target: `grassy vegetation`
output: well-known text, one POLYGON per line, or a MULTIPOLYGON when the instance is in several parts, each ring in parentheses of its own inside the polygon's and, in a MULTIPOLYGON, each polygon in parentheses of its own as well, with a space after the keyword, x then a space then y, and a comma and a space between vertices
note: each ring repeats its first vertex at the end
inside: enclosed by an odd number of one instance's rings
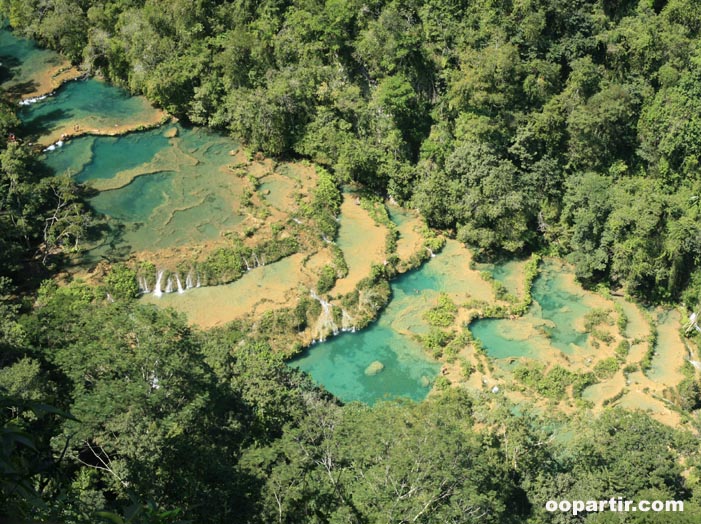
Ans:
POLYGON ((573 383, 575 378, 575 374, 560 366, 555 366, 545 372, 545 366, 539 364, 521 365, 514 370, 514 377, 519 381, 540 395, 553 400, 561 400, 565 398, 567 390, 573 383))
POLYGON ((598 379, 603 381, 612 378, 618 370, 620 366, 620 364, 616 357, 611 357, 598 361, 594 368, 594 373, 598 379))
POLYGON ((616 302, 614 307, 617 314, 617 319, 616 323, 619 330, 620 336, 625 336, 625 331, 628 324, 628 318, 620 303, 616 302))
POLYGON ((646 374, 651 369, 653 360, 656 350, 658 334, 656 323, 650 314, 644 311, 644 315, 648 323, 650 332, 646 340, 647 342, 647 350, 640 364, 641 370, 646 374))
POLYGON ((424 313, 424 318, 431 326, 440 327, 447 327, 454 323, 458 310, 458 307, 446 293, 442 293, 438 296, 437 305, 433 307, 424 313))

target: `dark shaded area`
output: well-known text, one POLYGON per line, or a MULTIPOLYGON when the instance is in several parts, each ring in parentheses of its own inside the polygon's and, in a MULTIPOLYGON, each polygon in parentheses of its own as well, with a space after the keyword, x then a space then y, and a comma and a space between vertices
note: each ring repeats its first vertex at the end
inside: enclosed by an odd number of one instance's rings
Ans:
MULTIPOLYGON (((46 113, 34 117, 30 120, 23 121, 19 131, 21 135, 29 138, 35 140, 40 137, 48 134, 58 127, 58 122, 65 121, 71 118, 73 114, 70 110, 64 109, 54 109, 46 113)), ((22 109, 19 113, 22 114, 22 109)))

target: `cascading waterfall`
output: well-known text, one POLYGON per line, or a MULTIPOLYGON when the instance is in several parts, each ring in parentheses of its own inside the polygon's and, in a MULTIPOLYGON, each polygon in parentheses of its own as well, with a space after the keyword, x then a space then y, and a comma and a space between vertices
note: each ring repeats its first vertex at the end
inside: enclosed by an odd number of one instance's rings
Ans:
POLYGON ((164 270, 162 270, 158 272, 154 289, 154 295, 157 297, 161 297, 163 293, 161 288, 162 280, 164 274, 164 270))
POLYGON ((344 309, 342 309, 342 326, 341 330, 345 332, 349 331, 354 333, 356 330, 353 319, 348 312, 344 309))
POLYGON ((64 141, 63 140, 59 140, 55 143, 50 145, 44 149, 42 150, 45 152, 49 151, 53 151, 58 148, 62 147, 64 145, 64 141))
MULTIPOLYGON (((176 272, 170 274, 165 279, 166 270, 161 270, 157 271, 155 284, 153 290, 153 296, 160 297, 165 293, 172 293, 177 290, 177 294, 183 294, 187 290, 201 287, 201 279, 199 274, 194 269, 190 269, 186 276, 184 281, 180 278, 180 273, 176 272)), ((148 279, 144 276, 139 276, 137 280, 140 290, 142 294, 147 294, 151 292, 148 285, 148 279)))
POLYGON ((146 277, 142 276, 141 275, 138 279, 138 283, 140 290, 141 294, 146 294, 150 293, 150 291, 146 277))
POLYGON ((53 95, 53 91, 52 93, 47 94, 36 97, 25 99, 20 101, 19 104, 21 106, 28 106, 38 102, 47 98, 48 97, 53 95))
POLYGON ((319 335, 319 341, 324 341, 328 332, 330 332, 334 335, 339 334, 339 329, 334 320, 332 307, 330 303, 318 296, 314 290, 310 290, 311 297, 318 301, 322 308, 322 313, 318 319, 316 328, 319 335))
POLYGON ((428 247, 426 247, 426 248, 429 253, 431 258, 434 258, 436 256, 432 250, 428 247))

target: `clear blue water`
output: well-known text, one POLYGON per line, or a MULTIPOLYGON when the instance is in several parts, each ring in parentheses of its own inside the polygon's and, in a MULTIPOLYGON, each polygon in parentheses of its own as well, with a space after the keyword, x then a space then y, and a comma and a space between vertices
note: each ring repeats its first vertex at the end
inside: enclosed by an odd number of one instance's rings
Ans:
POLYGON ((162 172, 137 177, 129 184, 119 189, 101 192, 90 201, 93 208, 99 213, 108 215, 119 220, 135 223, 147 221, 158 206, 164 203, 168 192, 172 191, 173 172, 162 172))
POLYGON ((169 140, 165 137, 162 129, 158 128, 150 131, 136 132, 116 137, 103 136, 99 137, 89 136, 74 139, 44 157, 45 163, 54 169, 57 174, 69 172, 75 175, 75 179, 79 182, 85 182, 96 179, 106 179, 113 178, 118 172, 133 168, 152 160, 157 153, 169 146, 169 140))
POLYGON ((0 83, 5 90, 10 92, 12 96, 19 97, 24 94, 32 92, 37 88, 36 77, 61 64, 63 60, 57 53, 37 47, 33 41, 27 39, 19 38, 6 28, 4 23, 0 22, 0 83))
POLYGON ((532 291, 533 303, 528 313, 523 317, 515 320, 501 319, 481 319, 470 323, 470 329, 474 336, 482 342, 488 354, 495 358, 525 357, 532 358, 539 358, 542 348, 549 345, 567 354, 572 354, 579 349, 586 347, 588 334, 577 330, 576 326, 591 308, 583 301, 584 293, 576 293, 567 288, 563 282, 563 267, 546 262, 542 266, 540 275, 534 282, 532 291))
POLYGON ((290 362, 292 366, 308 372, 315 380, 344 402, 360 401, 371 405, 380 400, 403 398, 419 401, 426 397, 441 367, 439 363, 429 358, 421 346, 407 333, 403 332, 406 323, 415 331, 421 331, 419 326, 422 310, 416 312, 415 307, 419 303, 434 304, 431 298, 447 284, 430 264, 402 276, 392 282, 393 298, 375 323, 358 333, 343 333, 326 341, 312 346, 290 362), (366 369, 373 361, 379 361, 385 366, 383 372, 370 376, 365 374, 366 369))
POLYGON ((81 130, 101 129, 103 132, 120 125, 138 123, 145 114, 152 113, 151 118, 155 111, 143 98, 130 96, 128 92, 115 86, 91 78, 86 80, 70 81, 60 87, 53 96, 34 104, 20 108, 19 116, 24 125, 26 134, 37 136, 50 134, 59 130, 70 133, 74 131, 73 125, 78 124, 81 130))
POLYGON ((404 397, 417 401, 424 399, 439 369, 439 365, 426 359, 421 348, 413 341, 400 335, 390 328, 379 323, 358 333, 343 333, 326 342, 315 345, 309 348, 300 356, 290 362, 291 365, 310 373, 314 380, 323 385, 338 398, 345 402, 360 401, 371 405, 380 400, 404 397), (385 366, 382 372, 369 376, 364 373, 366 369, 373 361, 379 361, 385 366))

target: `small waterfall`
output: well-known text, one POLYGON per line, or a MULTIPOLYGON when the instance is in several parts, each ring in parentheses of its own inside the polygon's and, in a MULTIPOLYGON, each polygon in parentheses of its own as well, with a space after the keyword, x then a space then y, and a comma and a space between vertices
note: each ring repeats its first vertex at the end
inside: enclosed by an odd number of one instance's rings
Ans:
POLYGON ((186 278, 186 289, 190 289, 194 287, 193 283, 192 274, 192 270, 190 270, 187 275, 186 278))
POLYGON ((355 327, 353 318, 350 315, 345 309, 342 309, 342 331, 347 332, 345 331, 355 332, 356 328, 355 327))
POLYGON ((201 286, 201 282, 199 274, 197 274, 196 287, 196 288, 200 288, 201 286))
POLYGON ((157 273, 157 277, 154 289, 154 295, 157 297, 161 297, 163 292, 162 291, 162 287, 161 287, 164 270, 162 270, 157 273))
POLYGON ((246 258, 244 257, 242 257, 246 267, 246 270, 249 271, 251 270, 251 268, 246 258))
POLYGON ((165 293, 172 293, 173 291, 173 281, 172 276, 169 276, 167 280, 166 286, 165 293))
POLYGON ((434 258, 436 256, 432 250, 428 247, 426 247, 426 249, 429 253, 431 258, 434 258))
POLYGON ((338 335, 339 331, 338 327, 335 322, 333 316, 333 310, 331 304, 317 295, 315 291, 311 290, 311 297, 318 301, 322 307, 322 313, 317 322, 317 330, 319 334, 319 341, 324 341, 326 337, 326 333, 330 332, 334 335, 338 335))
POLYGON ((261 264, 259 259, 256 253, 254 252, 253 251, 253 256, 255 260, 256 264, 257 265, 254 267, 259 267, 263 264, 261 264))
POLYGON ((36 97, 25 99, 20 101, 19 104, 21 106, 28 106, 38 102, 47 98, 47 97, 52 95, 54 93, 50 93, 48 94, 36 97))
POLYGON ((147 280, 145 276, 140 276, 139 278, 138 276, 138 281, 139 289, 142 294, 146 294, 150 293, 147 280))
POLYGON ((61 148, 64 144, 64 140, 59 140, 55 143, 50 145, 44 149, 43 150, 44 152, 53 151, 57 149, 57 148, 61 148))
POLYGON ((184 290, 178 273, 176 273, 175 278, 176 278, 177 290, 179 294, 185 293, 183 292, 186 290, 184 290))

